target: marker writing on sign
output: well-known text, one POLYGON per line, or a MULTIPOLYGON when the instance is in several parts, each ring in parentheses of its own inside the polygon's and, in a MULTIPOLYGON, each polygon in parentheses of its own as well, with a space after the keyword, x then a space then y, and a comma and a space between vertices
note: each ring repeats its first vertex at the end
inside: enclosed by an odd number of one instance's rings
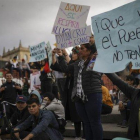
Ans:
POLYGON ((64 42, 68 40, 72 40, 72 38, 77 38, 83 36, 87 35, 86 34, 86 28, 87 30, 86 26, 85 28, 73 30, 72 32, 66 32, 62 34, 58 35, 56 35, 56 40, 58 45, 60 42, 64 42))
POLYGON ((79 28, 79 22, 65 19, 61 18, 59 18, 57 24, 58 25, 69 27, 74 28, 79 28))
POLYGON ((76 12, 81 12, 82 10, 82 6, 78 5, 70 4, 68 3, 65 8, 65 10, 76 12))
POLYGON ((70 31, 71 29, 57 26, 54 26, 53 31, 55 34, 62 34, 62 33, 70 31))
POLYGON ((39 45, 32 47, 30 47, 31 52, 34 51, 35 51, 42 48, 42 45, 40 43, 39 45))
MULTIPOLYGON (((111 20, 107 18, 103 18, 100 23, 100 26, 102 30, 105 30, 110 31, 111 29, 115 29, 119 26, 124 26, 125 25, 124 18, 121 16, 119 16, 119 17, 113 20, 111 20)), ((96 22, 96 26, 98 30, 99 33, 99 29, 97 21, 94 22, 96 22)))
POLYGON ((123 44, 123 41, 125 43, 126 42, 130 42, 132 40, 140 39, 140 27, 136 28, 135 31, 132 31, 128 32, 124 29, 119 30, 118 33, 120 43, 123 44))
POLYGON ((113 55, 113 63, 117 61, 122 61, 124 57, 123 56, 125 52, 127 57, 126 59, 135 60, 139 59, 140 57, 140 47, 138 44, 138 49, 136 50, 124 50, 124 52, 123 52, 116 50, 116 51, 113 55))

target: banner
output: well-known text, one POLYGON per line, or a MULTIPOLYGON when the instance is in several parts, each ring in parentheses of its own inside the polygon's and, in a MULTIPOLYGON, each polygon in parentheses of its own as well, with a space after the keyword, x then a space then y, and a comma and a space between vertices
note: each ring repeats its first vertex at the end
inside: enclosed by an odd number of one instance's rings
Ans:
POLYGON ((71 30, 72 29, 76 29, 80 28, 85 27, 87 18, 89 12, 90 6, 86 6, 82 5, 73 4, 61 2, 58 12, 53 28, 52 33, 55 34, 60 34, 71 30))
POLYGON ((133 65, 132 69, 140 69, 140 1, 135 1, 105 13, 97 15, 92 17, 92 28, 94 33, 95 41, 97 48, 98 54, 93 70, 100 72, 109 73, 121 71, 125 69, 126 65, 131 61, 133 65))
POLYGON ((47 50, 49 62, 49 67, 52 63, 52 49, 49 41, 46 45, 48 46, 46 48, 47 50))
POLYGON ((62 33, 64 34, 55 35, 56 41, 57 43, 57 47, 62 49, 65 48, 75 46, 86 43, 89 43, 89 41, 91 34, 91 26, 88 26, 83 28, 77 29, 75 29, 68 32, 62 33))
POLYGON ((30 47, 30 54, 31 58, 30 56, 30 62, 35 62, 40 61, 46 58, 46 54, 45 45, 46 47, 45 42, 43 42, 35 46, 30 47))

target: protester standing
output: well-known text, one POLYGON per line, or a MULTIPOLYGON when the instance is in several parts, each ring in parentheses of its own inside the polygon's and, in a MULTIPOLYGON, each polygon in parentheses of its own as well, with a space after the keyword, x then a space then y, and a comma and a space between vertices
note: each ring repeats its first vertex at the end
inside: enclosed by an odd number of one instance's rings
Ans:
MULTIPOLYGON (((70 120, 70 121, 74 122, 75 132, 76 138, 77 140, 80 139, 81 135, 81 124, 82 120, 81 119, 77 113, 76 109, 75 104, 71 99, 73 86, 74 82, 74 76, 70 73, 66 73, 66 81, 64 86, 65 102, 64 100, 65 105, 64 103, 65 108, 66 120, 70 120)), ((67 54, 64 55, 66 60, 67 61, 68 65, 69 65, 77 61, 78 59, 79 61, 79 50, 80 50, 79 46, 77 46, 73 48, 72 51, 72 60, 68 61, 67 60, 69 60, 67 57, 66 59, 67 55, 67 54)), ((53 66, 52 64, 52 68, 56 68, 56 70, 58 70, 57 67, 59 67, 58 63, 56 62, 53 66)))
MULTIPOLYGON (((75 101, 77 111, 79 115, 82 119, 84 123, 85 128, 85 132, 86 140, 102 140, 102 128, 100 116, 101 116, 102 100, 101 80, 101 74, 97 72, 93 71, 94 62, 93 55, 95 52, 93 48, 93 44, 92 46, 88 43, 86 44, 82 44, 80 48, 80 52, 81 60, 75 62, 75 63, 68 65, 65 60, 63 56, 62 57, 62 52, 57 53, 59 56, 58 61, 59 59, 59 64, 62 71, 66 73, 72 73, 70 74, 74 75, 74 84, 72 94, 72 100, 75 101)), ((53 64, 55 64, 56 61, 53 60, 53 64)))

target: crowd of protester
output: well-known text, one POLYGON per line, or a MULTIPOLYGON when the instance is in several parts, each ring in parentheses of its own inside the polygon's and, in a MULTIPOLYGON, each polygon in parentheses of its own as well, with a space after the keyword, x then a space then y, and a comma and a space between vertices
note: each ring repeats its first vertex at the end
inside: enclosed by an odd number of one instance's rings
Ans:
POLYGON ((39 62, 33 62, 28 64, 23 58, 19 63, 16 56, 5 65, 6 74, 5 75, 6 81, 0 86, 0 112, 1 116, 4 116, 2 103, 6 100, 5 108, 6 112, 6 116, 12 126, 11 130, 7 123, 0 127, 0 133, 1 139, 10 139, 12 130, 18 130, 18 132, 14 134, 18 139, 29 140, 63 140, 63 134, 65 131, 66 122, 70 121, 74 123, 75 135, 75 140, 103 140, 103 131, 101 121, 101 114, 104 115, 109 114, 113 111, 113 106, 118 104, 118 108, 122 117, 122 121, 116 124, 122 128, 129 127, 128 132, 128 138, 140 137, 140 115, 139 111, 140 103, 140 98, 139 94, 140 90, 138 86, 140 81, 131 76, 127 76, 125 81, 115 74, 106 74, 117 88, 112 90, 112 95, 102 81, 102 75, 104 74, 93 71, 94 64, 96 60, 97 52, 93 35, 90 38, 89 43, 73 47, 70 56, 65 49, 54 48, 52 52, 52 63, 49 67, 49 60, 46 58, 39 62), (30 86, 29 80, 30 78, 30 74, 35 72, 40 70, 40 76, 41 86, 29 92, 30 86), (21 78, 23 83, 22 86, 12 80, 13 69, 19 73, 20 80, 21 78), (81 132, 83 127, 83 133, 81 132))

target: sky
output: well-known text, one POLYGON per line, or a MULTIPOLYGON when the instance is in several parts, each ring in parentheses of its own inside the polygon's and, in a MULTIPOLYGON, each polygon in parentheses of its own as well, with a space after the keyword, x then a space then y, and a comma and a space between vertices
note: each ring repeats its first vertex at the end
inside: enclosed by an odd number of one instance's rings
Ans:
MULTIPOLYGON (((56 42, 54 34, 51 34, 55 19, 61 2, 62 1, 58 0, 0 0, 0 55, 2 55, 3 49, 4 46, 6 49, 6 51, 13 49, 14 47, 18 47, 19 45, 20 39, 23 47, 33 46, 38 44, 44 41, 47 43, 49 41, 52 47, 55 42, 56 42)), ((133 0, 63 0, 62 2, 65 2, 90 6, 90 10, 86 21, 87 25, 91 25, 91 17, 118 7, 130 2, 135 1, 133 0)))

